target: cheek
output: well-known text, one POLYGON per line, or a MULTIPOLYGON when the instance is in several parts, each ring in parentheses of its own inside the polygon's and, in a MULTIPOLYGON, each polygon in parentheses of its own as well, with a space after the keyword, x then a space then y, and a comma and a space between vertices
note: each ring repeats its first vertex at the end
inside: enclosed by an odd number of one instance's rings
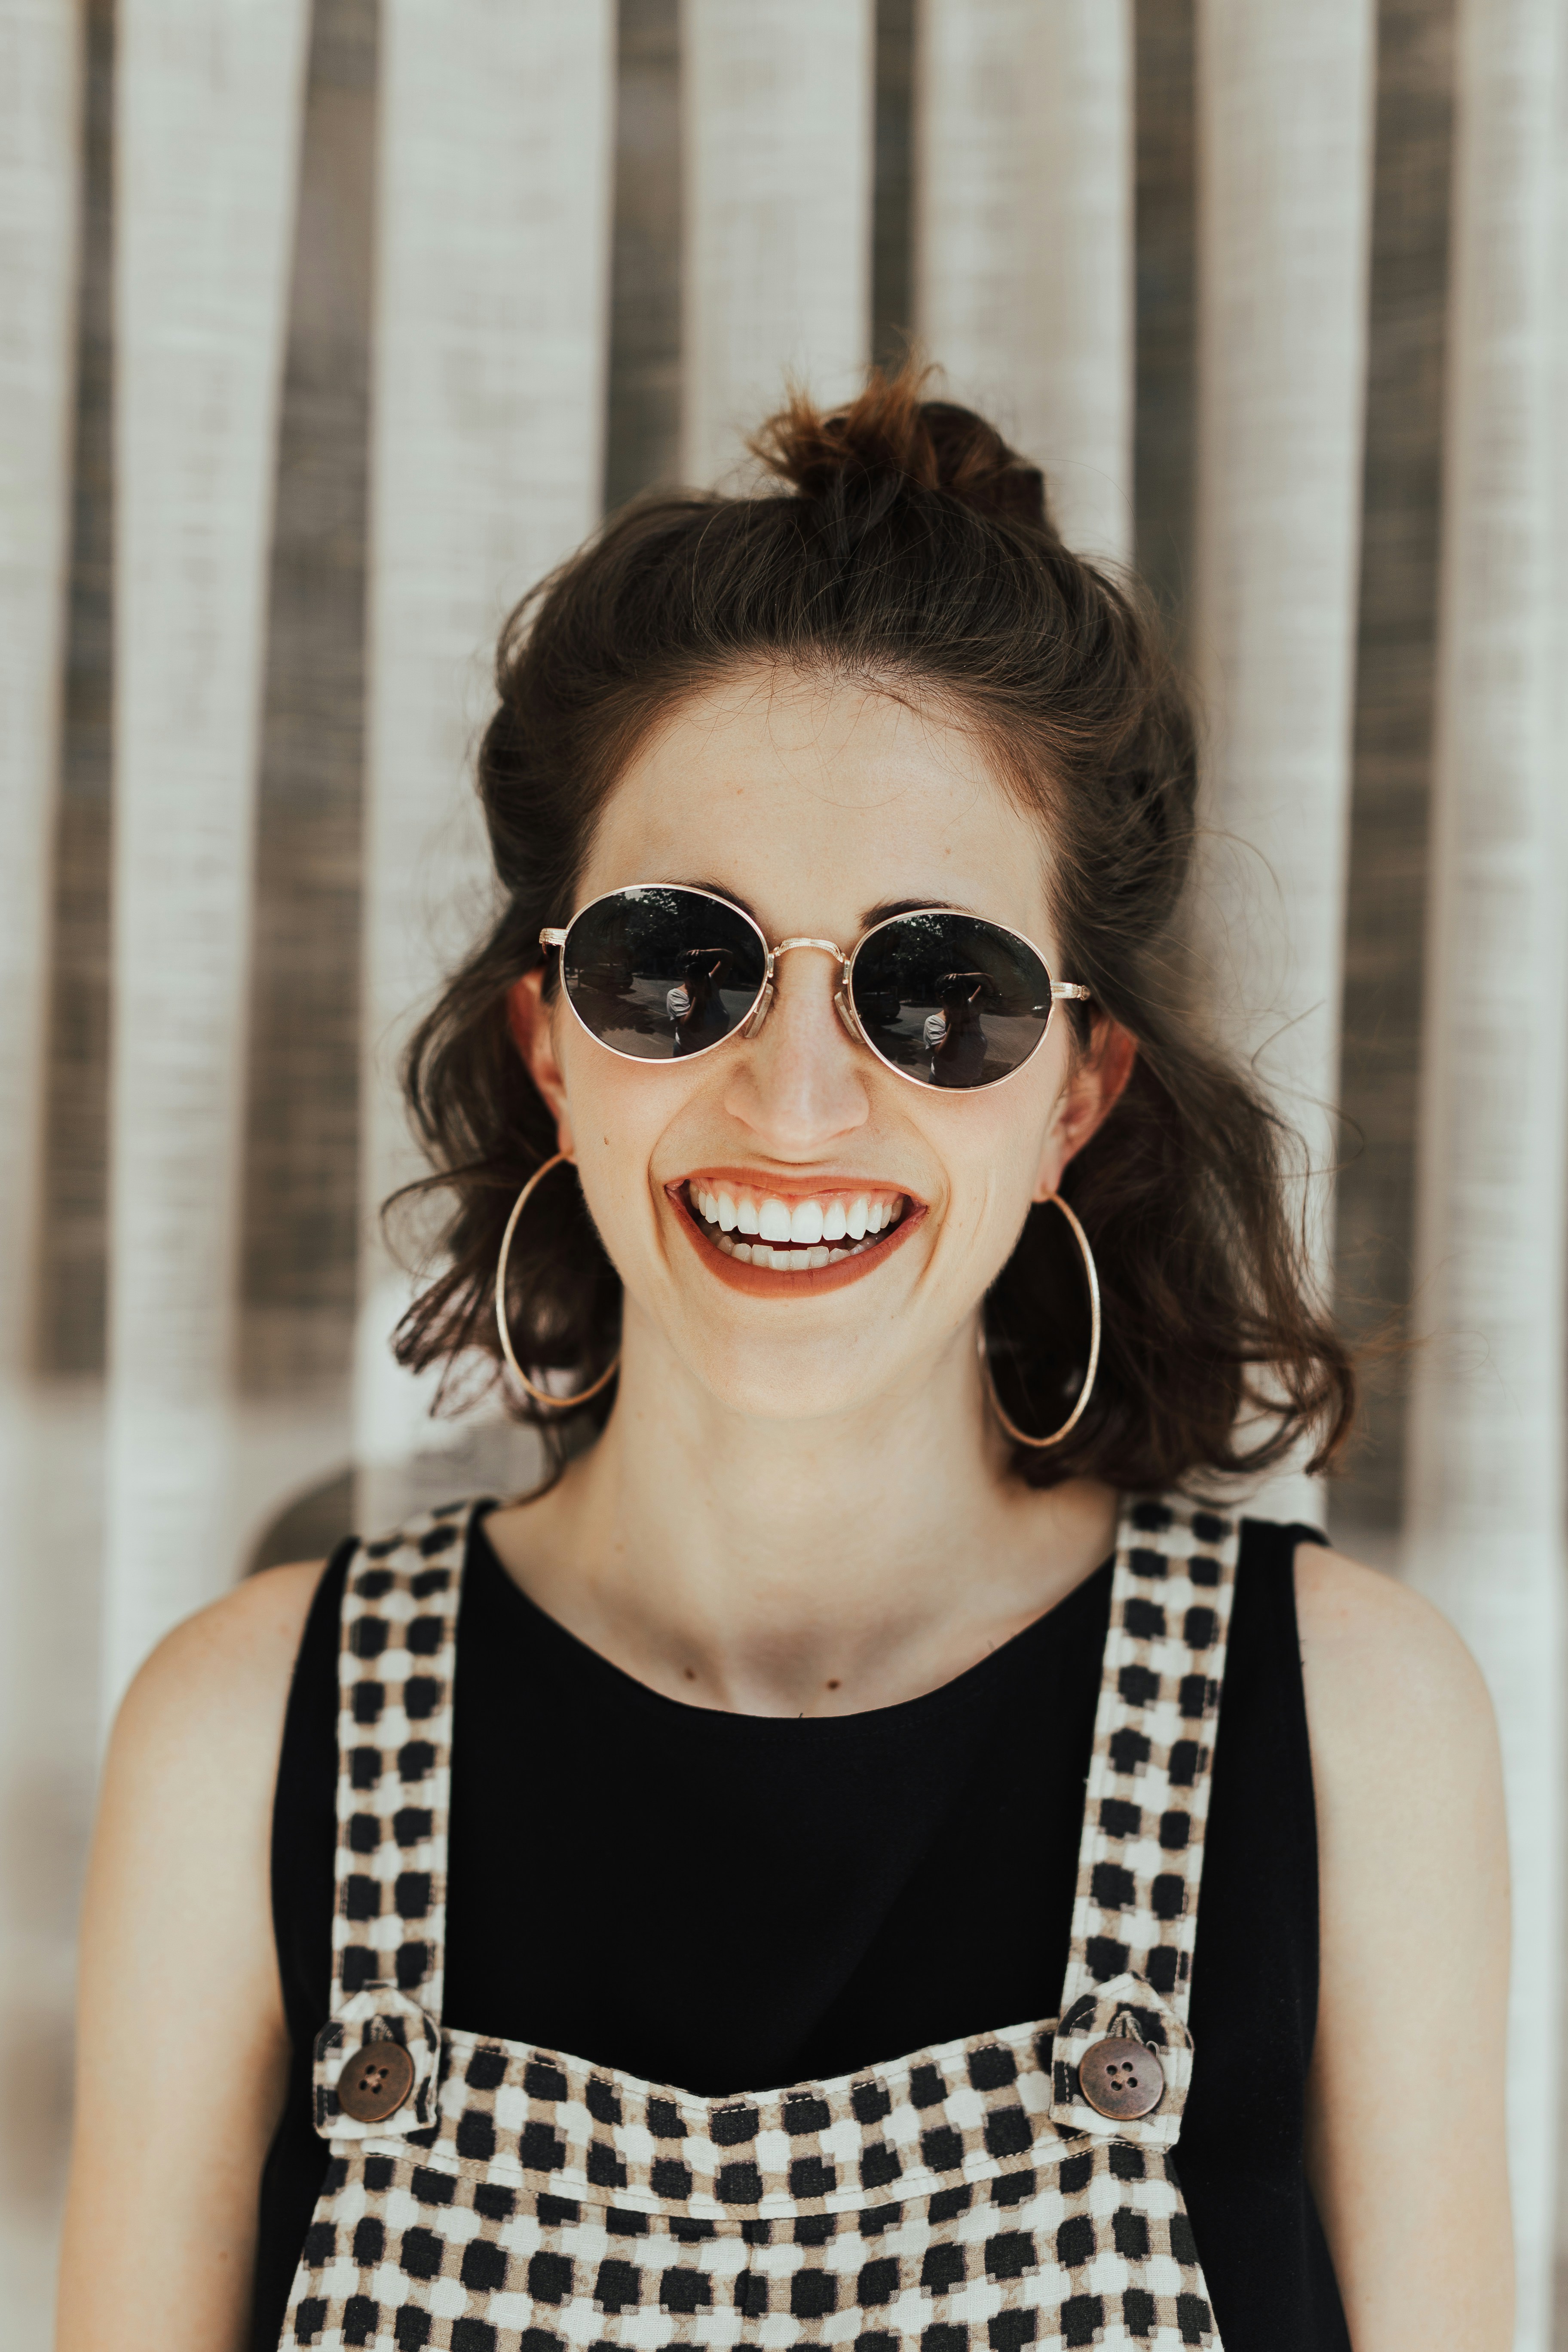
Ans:
POLYGON ((617 1184, 638 1158, 648 1106, 648 1088, 638 1084, 639 1074, 635 1065, 620 1063, 601 1051, 567 1066, 567 1103, 579 1168, 594 1171, 597 1182, 617 1184))
POLYGON ((569 1055, 565 1066, 568 1108, 580 1183, 611 1259, 625 1275, 654 1241, 653 1169, 661 1138, 682 1106, 668 1076, 612 1056, 587 1041, 587 1054, 569 1055))
POLYGON ((992 1204, 998 1213, 1009 1213, 1015 1202, 1026 1202, 1032 1193, 1048 1142, 1058 1095, 1054 1074, 1043 1071, 1037 1082, 1025 1073, 1015 1082, 954 1105, 946 1125, 944 1154, 956 1193, 992 1204))

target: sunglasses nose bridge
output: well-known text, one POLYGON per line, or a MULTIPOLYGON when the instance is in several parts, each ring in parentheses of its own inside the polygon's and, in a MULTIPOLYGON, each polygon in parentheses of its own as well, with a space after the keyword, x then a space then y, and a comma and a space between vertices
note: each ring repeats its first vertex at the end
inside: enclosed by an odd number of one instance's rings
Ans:
POLYGON ((775 972, 778 957, 796 949, 812 949, 834 957, 839 967, 833 1001, 839 1021, 853 1042, 867 1042, 848 1002, 848 978, 851 960, 835 941, 798 935, 780 941, 769 953, 766 977, 755 1008, 739 1032, 749 1042, 761 1033, 775 994, 775 972))
POLYGON ((797 949, 814 949, 830 955, 839 963, 842 971, 847 972, 848 961, 842 950, 837 943, 821 939, 802 936, 788 938, 779 942, 772 952, 773 961, 784 954, 797 949))
POLYGON ((824 939, 798 936, 783 940, 771 950, 764 1001, 753 1024, 748 1025, 747 1035, 754 1035, 766 1013, 766 1003, 773 996, 774 972, 778 959, 786 953, 798 949, 812 949, 831 956, 839 966, 835 992, 835 1003, 840 1019, 852 1036, 858 1038, 859 1032, 846 1010, 850 959, 837 943, 824 939))

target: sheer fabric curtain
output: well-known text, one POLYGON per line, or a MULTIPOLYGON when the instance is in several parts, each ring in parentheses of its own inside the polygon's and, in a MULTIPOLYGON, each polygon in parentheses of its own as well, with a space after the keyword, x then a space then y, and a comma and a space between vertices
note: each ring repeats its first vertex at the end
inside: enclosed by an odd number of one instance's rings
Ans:
POLYGON ((73 1903, 100 1715, 163 1628, 250 1565, 447 1493, 526 1479, 536 1453, 492 1415, 439 1427, 385 1348, 408 1278, 379 1236, 377 1204, 416 1168, 394 1084, 408 1020, 492 906, 467 775, 500 615, 619 498, 655 479, 730 478, 787 373, 830 398, 909 338, 1046 467, 1068 535, 1113 562, 1144 551, 1203 696, 1208 748, 1205 910, 1221 1018, 1308 1131, 1323 1279, 1363 1312, 1342 1241, 1373 1197, 1331 1106, 1382 1013, 1345 953, 1379 925, 1391 853, 1426 883, 1426 950, 1388 918, 1415 1007, 1393 1083, 1360 1112, 1418 1228, 1417 1261, 1382 1297, 1426 1338, 1378 1404, 1379 1476, 1401 1525, 1364 1519, 1365 1471, 1309 1507, 1438 1597, 1477 1649, 1504 1720, 1519 1901, 1513 2121, 1522 2286, 1520 2347, 1549 2347, 1559 1999, 1564 1001, 1561 406, 1565 383, 1563 0, 308 0, 0 1, 0 449, 6 534, 0 637, 0 1455, 15 1539, 0 1559, 0 1811, 22 1831, 0 1850, 1 2352, 46 2339, 73 1903), (289 767, 301 517, 366 597, 362 663, 337 689, 353 787, 331 823, 346 943, 331 1013, 360 1066, 313 1131, 292 1100, 326 1104, 303 1010, 280 1014, 274 910, 309 894, 271 788, 289 767), (1363 421, 1379 356, 1410 331, 1386 269, 1368 286, 1371 221, 1453 217, 1451 268, 1433 272, 1421 329, 1447 347, 1443 478, 1390 475, 1363 421), (1432 599, 1442 548, 1435 759, 1406 695, 1405 827, 1372 858, 1368 696, 1432 599), (331 509, 335 470, 297 346, 346 269, 368 320, 368 400, 337 416, 370 483, 369 515, 331 509), (112 794, 99 808, 72 782, 71 713, 109 674, 84 554, 116 522, 112 794), (259 1293, 335 1324, 326 1386, 251 1377, 259 1293), (309 161, 352 33, 376 132, 361 194, 309 161), (108 389, 83 364, 111 230, 115 282, 112 499, 90 451, 108 389), (109 1301, 105 1440, 101 1336, 49 1276, 64 1229, 109 1301), (1415 54, 1441 92, 1415 168, 1401 110, 1415 54), (113 960, 113 1024, 86 1017, 81 955, 113 960), (292 1188, 289 1224, 258 1205, 258 1135, 292 1188), (1362 555, 1374 507, 1385 551, 1405 497, 1412 520, 1404 567, 1362 555), (313 1250, 333 1260, 342 1307, 311 1299, 313 1250), (336 278, 311 268, 357 205, 336 278), (353 1212, 310 1206, 317 1168, 353 1212), (113 840, 113 920, 93 890, 113 840), (1396 1127, 1419 1082, 1419 1133, 1396 1127))

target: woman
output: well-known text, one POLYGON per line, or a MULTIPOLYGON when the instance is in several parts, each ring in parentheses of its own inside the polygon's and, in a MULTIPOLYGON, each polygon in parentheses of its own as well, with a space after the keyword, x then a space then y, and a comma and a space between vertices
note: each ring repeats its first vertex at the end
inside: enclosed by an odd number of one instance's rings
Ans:
POLYGON ((1511 2337, 1501 2109, 1506 1894, 1496 1739, 1479 1676, 1448 1629, 1414 1596, 1296 1529, 1238 1517, 1236 1484, 1304 1445, 1327 1463, 1351 1420, 1349 1361, 1307 1291, 1274 1118, 1207 1045, 1185 1004, 1179 947, 1195 794, 1192 725, 1137 601, 1061 546, 1038 478, 982 421, 899 380, 826 419, 797 403, 759 444, 784 488, 747 499, 656 497, 617 518, 507 629, 479 777, 506 911, 423 1027, 409 1064, 413 1110, 452 1199, 443 1266, 400 1339, 413 1364, 505 1360, 515 1407, 554 1433, 560 1475, 521 1503, 457 1507, 375 1543, 258 1578, 174 1633, 142 1671, 115 1733, 87 1913, 79 2129, 66 2248, 61 2346, 135 2347, 857 2342, 871 2352, 1081 2344, 1481 2352, 1511 2337))

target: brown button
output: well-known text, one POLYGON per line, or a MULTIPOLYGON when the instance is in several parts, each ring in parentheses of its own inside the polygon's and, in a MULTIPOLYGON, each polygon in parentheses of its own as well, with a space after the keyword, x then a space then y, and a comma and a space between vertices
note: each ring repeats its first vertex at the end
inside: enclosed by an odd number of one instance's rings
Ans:
POLYGON ((367 2124, 384 2121, 403 2106, 414 2085, 416 2071, 412 2055, 403 2044, 390 2041, 374 2041, 364 2045, 344 2065, 338 2083, 338 2100, 342 2112, 353 2120, 367 2124))
POLYGON ((1134 2119, 1151 2113, 1159 2104, 1164 2090, 1163 2068, 1156 2053, 1136 2040, 1121 2036, 1104 2039, 1090 2047, 1079 2064, 1079 2083, 1084 2100, 1100 2115, 1112 2119, 1134 2119))

